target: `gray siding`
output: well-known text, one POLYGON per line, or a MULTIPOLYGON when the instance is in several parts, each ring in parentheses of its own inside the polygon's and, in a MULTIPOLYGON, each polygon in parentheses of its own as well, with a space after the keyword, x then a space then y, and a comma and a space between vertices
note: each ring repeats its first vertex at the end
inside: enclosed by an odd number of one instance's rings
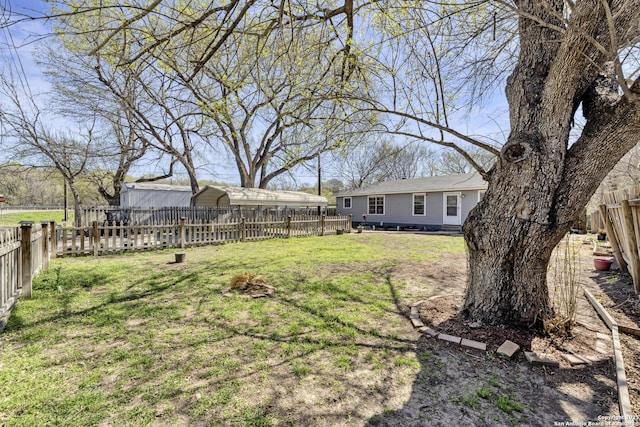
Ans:
MULTIPOLYGON (((367 214, 367 221, 368 225, 393 224, 418 225, 442 225, 444 210, 444 192, 431 192, 426 194, 426 202, 425 215, 413 215, 413 194, 391 194, 385 195, 385 215, 367 214)), ((336 197, 337 212, 341 215, 352 215, 354 223, 362 222, 362 214, 368 211, 368 196, 352 196, 352 209, 343 209, 343 197, 336 197)), ((478 190, 461 191, 461 221, 464 222, 471 210, 478 203, 478 190)))
POLYGON ((358 223, 362 221, 362 214, 367 212, 367 197, 352 197, 352 209, 346 209, 342 208, 342 199, 338 200, 337 198, 337 210, 340 215, 352 215, 354 223, 358 223))
POLYGON ((464 222, 472 209, 476 206, 479 200, 479 190, 473 190, 471 191, 466 191, 462 192, 463 197, 462 200, 462 222, 464 222))

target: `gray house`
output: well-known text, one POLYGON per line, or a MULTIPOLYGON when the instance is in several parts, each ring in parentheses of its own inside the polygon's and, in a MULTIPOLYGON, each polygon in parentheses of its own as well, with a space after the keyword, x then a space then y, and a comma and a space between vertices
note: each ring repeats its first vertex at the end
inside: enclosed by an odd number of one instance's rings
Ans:
POLYGON ((443 229, 460 230, 462 224, 471 210, 481 199, 488 184, 476 173, 399 180, 384 182, 365 188, 344 191, 336 194, 337 213, 341 215, 352 215, 354 227, 363 222, 363 214, 366 214, 366 225, 384 228, 408 227, 432 231, 443 229))

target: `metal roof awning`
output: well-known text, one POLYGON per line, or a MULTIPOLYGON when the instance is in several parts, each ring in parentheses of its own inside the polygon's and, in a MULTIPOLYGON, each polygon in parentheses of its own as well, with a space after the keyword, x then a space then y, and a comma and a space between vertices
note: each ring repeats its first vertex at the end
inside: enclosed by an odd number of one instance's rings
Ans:
POLYGON ((314 207, 327 205, 327 199, 324 197, 301 192, 291 191, 276 191, 254 188, 250 188, 219 186, 213 186, 207 185, 192 197, 192 205, 197 206, 270 206, 293 207, 314 207))

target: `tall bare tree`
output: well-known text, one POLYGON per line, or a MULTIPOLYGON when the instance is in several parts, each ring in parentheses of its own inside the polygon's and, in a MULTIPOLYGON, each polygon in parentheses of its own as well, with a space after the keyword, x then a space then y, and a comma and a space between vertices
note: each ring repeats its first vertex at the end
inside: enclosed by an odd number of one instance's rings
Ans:
MULTIPOLYGON (((444 149, 432 158, 432 162, 430 166, 431 170, 438 175, 457 174, 471 173, 477 170, 467 161, 467 159, 454 150, 444 149)), ((481 166, 484 170, 488 170, 496 163, 496 157, 484 150, 472 147, 465 150, 473 157, 477 164, 481 166)))
POLYGON ((100 154, 95 150, 93 122, 90 118, 88 125, 78 131, 71 131, 51 130, 48 126, 52 119, 46 118, 46 113, 41 110, 33 96, 19 91, 10 76, 0 76, 0 92, 4 101, 0 108, 2 112, 3 123, 7 130, 6 137, 2 139, 2 149, 8 153, 12 153, 12 160, 18 160, 21 164, 34 167, 48 167, 53 166, 61 174, 73 197, 74 203, 75 221, 78 226, 82 223, 82 200, 78 185, 78 179, 86 172, 87 166, 93 157, 100 154))
MULTIPOLYGON (((130 170, 144 157, 158 156, 157 151, 153 151, 138 129, 136 117, 129 104, 136 105, 133 101, 123 102, 121 94, 112 92, 99 78, 100 74, 91 58, 63 49, 55 42, 37 50, 37 59, 52 83, 55 108, 66 117, 82 121, 89 113, 94 115, 100 128, 100 137, 95 139, 96 147, 100 147, 101 156, 94 156, 88 166, 86 173, 88 179, 94 183, 98 191, 109 205, 118 205, 120 201, 120 191, 130 170)), ((121 86, 127 100, 135 100, 139 91, 132 83, 132 79, 125 80, 121 86)))
MULTIPOLYGON (((432 163, 432 154, 422 146, 412 144, 402 145, 396 144, 384 139, 364 141, 354 146, 348 146, 333 153, 332 160, 334 174, 341 177, 348 188, 363 188, 382 181, 417 178, 426 174, 426 166, 432 163)), ((373 138, 380 137, 374 134, 373 138)))
MULTIPOLYGON (((266 187, 273 178, 287 172, 296 166, 317 158, 320 153, 344 145, 345 123, 353 118, 347 119, 347 115, 355 113, 350 106, 339 102, 336 95, 341 89, 341 80, 335 76, 342 74, 342 65, 334 63, 335 48, 322 31, 308 31, 303 27, 269 27, 281 19, 279 9, 267 8, 258 14, 254 10, 247 13, 238 27, 241 31, 228 37, 225 46, 219 48, 210 61, 202 66, 200 74, 192 78, 192 62, 183 56, 163 60, 181 78, 184 85, 190 91, 207 120, 209 133, 206 137, 214 147, 219 143, 229 152, 237 168, 242 187, 266 187)), ((203 35, 202 50, 207 48, 209 40, 203 35)), ((201 53, 197 50, 191 53, 197 57, 201 53)))

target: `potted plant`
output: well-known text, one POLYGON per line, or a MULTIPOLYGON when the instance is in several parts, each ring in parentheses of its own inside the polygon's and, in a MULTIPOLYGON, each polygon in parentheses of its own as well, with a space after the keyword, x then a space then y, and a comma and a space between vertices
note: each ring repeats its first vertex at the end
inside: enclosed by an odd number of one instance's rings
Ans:
POLYGON ((358 225, 356 229, 357 229, 357 233, 362 233, 363 230, 366 224, 366 222, 367 214, 365 213, 363 214, 362 215, 363 221, 358 225))
POLYGON ((594 267, 599 271, 606 271, 610 270, 613 260, 611 259, 595 258, 594 261, 594 267))

